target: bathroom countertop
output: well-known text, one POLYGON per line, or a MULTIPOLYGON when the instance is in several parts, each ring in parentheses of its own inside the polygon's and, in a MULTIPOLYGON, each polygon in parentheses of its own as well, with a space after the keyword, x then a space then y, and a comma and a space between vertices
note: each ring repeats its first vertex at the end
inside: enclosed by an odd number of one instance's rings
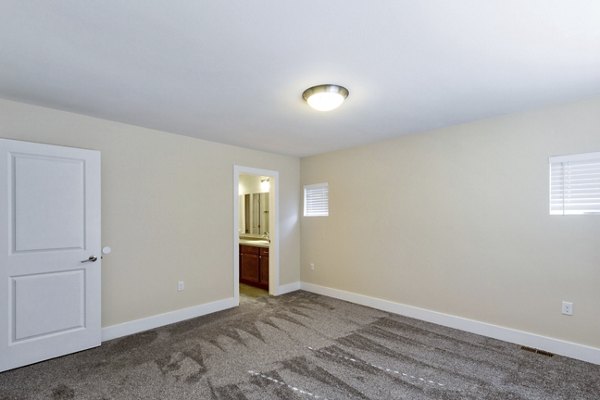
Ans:
POLYGON ((270 244, 267 240, 239 239, 239 244, 241 245, 245 245, 259 247, 268 248, 270 244))

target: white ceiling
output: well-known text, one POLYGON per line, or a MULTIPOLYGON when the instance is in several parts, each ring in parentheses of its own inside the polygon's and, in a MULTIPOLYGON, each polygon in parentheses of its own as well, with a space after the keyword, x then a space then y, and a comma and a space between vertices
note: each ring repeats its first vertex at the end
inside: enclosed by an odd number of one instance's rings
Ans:
POLYGON ((22 101, 229 144, 300 156, 309 155, 501 114, 560 103, 600 94, 600 0, 327 0, 284 1, 280 0, 113 0, 93 1, 71 0, 1 0, 0 5, 0 97, 22 101), (301 98, 302 90, 319 83, 339 83, 350 89, 350 96, 342 108, 326 114, 309 109, 301 98))

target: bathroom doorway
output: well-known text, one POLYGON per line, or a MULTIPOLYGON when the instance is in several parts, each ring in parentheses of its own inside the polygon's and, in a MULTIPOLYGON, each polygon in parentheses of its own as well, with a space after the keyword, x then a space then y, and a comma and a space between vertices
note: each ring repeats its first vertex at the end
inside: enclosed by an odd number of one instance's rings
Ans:
POLYGON ((277 295, 279 286, 279 233, 278 208, 279 204, 278 187, 278 172, 235 165, 234 170, 234 261, 233 281, 234 299, 236 304, 240 304, 240 298, 245 301, 270 294, 277 295))

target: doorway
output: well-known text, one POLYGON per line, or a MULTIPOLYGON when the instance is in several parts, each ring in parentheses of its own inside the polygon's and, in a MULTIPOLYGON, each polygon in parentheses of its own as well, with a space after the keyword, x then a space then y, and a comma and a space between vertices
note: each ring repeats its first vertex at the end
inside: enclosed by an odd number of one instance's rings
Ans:
POLYGON ((240 302, 240 285, 254 295, 261 289, 272 295, 277 295, 279 290, 279 175, 277 171, 234 165, 234 217, 233 230, 234 240, 233 281, 234 301, 237 306, 240 302))

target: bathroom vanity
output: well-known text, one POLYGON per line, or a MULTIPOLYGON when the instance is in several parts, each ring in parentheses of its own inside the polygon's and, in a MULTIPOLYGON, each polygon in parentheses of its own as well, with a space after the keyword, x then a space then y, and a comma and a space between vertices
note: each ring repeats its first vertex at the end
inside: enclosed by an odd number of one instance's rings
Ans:
POLYGON ((269 288, 269 243, 265 240, 244 240, 240 239, 239 252, 239 281, 246 284, 268 290, 269 288))

